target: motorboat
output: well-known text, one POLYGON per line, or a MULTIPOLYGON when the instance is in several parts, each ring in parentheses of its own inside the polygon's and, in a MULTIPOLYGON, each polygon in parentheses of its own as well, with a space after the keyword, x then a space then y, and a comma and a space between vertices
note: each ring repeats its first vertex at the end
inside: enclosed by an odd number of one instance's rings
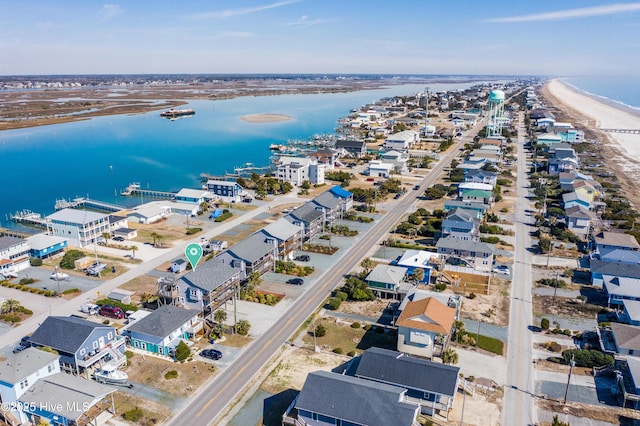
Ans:
POLYGON ((102 368, 95 370, 94 375, 95 380, 101 383, 120 386, 133 387, 129 382, 127 373, 117 369, 117 367, 107 362, 102 368))

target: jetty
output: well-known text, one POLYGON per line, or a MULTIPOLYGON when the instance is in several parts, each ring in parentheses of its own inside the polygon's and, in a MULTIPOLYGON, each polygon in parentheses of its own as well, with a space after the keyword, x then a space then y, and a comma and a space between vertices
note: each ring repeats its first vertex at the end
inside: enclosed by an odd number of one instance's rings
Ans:
POLYGON ((171 200, 175 198, 176 193, 166 191, 162 191, 149 189, 141 189, 140 184, 136 182, 130 184, 122 191, 119 193, 123 196, 138 196, 156 199, 162 199, 171 200))
POLYGON ((40 214, 26 209, 9 215, 10 220, 24 225, 33 226, 41 228, 47 228, 47 220, 40 214))
POLYGON ((54 207, 56 211, 61 210, 67 208, 81 208, 89 209, 111 213, 120 211, 124 209, 125 207, 110 203, 90 199, 87 197, 78 197, 71 200, 64 200, 66 199, 57 200, 54 207))

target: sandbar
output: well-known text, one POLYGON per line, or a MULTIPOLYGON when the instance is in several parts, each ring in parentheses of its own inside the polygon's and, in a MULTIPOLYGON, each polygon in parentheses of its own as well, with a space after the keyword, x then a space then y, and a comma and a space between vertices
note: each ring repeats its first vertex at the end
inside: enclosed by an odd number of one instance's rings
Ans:
POLYGON ((242 120, 252 123, 268 123, 288 121, 293 120, 293 117, 288 116, 283 114, 267 113, 261 113, 257 114, 252 114, 241 116, 242 120))
MULTIPOLYGON (((544 96, 578 121, 572 124, 579 128, 597 130, 604 129, 640 129, 640 111, 616 103, 581 91, 559 80, 553 80, 545 84, 543 91, 544 96)), ((608 132, 600 132, 599 136, 603 141, 601 155, 610 170, 625 182, 630 201, 636 206, 640 206, 640 198, 636 193, 635 183, 640 179, 640 134, 635 134, 608 132)))

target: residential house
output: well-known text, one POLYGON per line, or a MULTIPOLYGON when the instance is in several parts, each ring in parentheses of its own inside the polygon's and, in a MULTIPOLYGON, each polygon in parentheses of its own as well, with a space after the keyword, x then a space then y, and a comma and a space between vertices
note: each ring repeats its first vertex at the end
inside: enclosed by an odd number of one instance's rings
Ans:
POLYGON ((417 302, 417 301, 429 298, 433 298, 445 305, 456 310, 456 319, 460 318, 459 317, 462 303, 462 299, 461 295, 426 290, 415 287, 409 291, 396 310, 394 314, 394 323, 409 302, 417 302))
POLYGON ((400 174, 404 174, 408 172, 407 162, 408 160, 408 155, 402 153, 394 150, 391 150, 381 155, 380 159, 384 163, 391 163, 394 167, 394 173, 400 174))
POLYGON ((131 212, 127 214, 127 218, 137 223, 146 224, 154 223, 166 218, 172 214, 171 205, 168 201, 155 201, 143 204, 137 207, 131 212))
POLYGON ((439 238, 436 244, 439 254, 443 255, 444 259, 449 263, 454 262, 458 264, 461 263, 476 270, 488 272, 492 269, 494 250, 491 245, 479 241, 469 240, 461 240, 449 237, 439 238))
POLYGON ((244 189, 237 183, 233 181, 215 180, 208 180, 206 184, 207 190, 223 202, 226 203, 240 202, 244 193, 244 189))
POLYGON ((301 250, 302 246, 302 240, 304 233, 304 226, 300 225, 296 225, 283 218, 281 218, 267 225, 254 234, 260 234, 267 239, 274 239, 277 247, 277 255, 280 260, 293 260, 295 250, 301 250))
POLYGON ((489 190, 475 189, 471 188, 459 189, 460 196, 460 200, 464 202, 476 202, 484 204, 492 204, 494 199, 493 192, 489 190))
POLYGON ((130 346, 137 349, 159 355, 174 357, 175 349, 181 340, 190 340, 197 334, 203 332, 203 320, 197 317, 201 312, 170 305, 163 305, 145 317, 127 326, 124 332, 128 337, 130 346))
POLYGON ((80 210, 65 208, 54 213, 46 217, 47 223, 47 231, 49 235, 66 238, 69 244, 78 247, 85 247, 88 245, 97 243, 103 239, 102 234, 110 232, 110 228, 108 215, 86 210, 80 210))
POLYGON ((410 356, 404 353, 375 347, 371 347, 363 352, 357 365, 355 376, 383 384, 396 386, 407 389, 407 401, 413 401, 420 405, 421 413, 432 416, 441 414, 443 418, 448 418, 448 412, 452 409, 458 388, 460 368, 410 356))
POLYGON ((348 426, 420 426, 416 419, 420 408, 417 404, 406 402, 407 389, 350 376, 326 371, 318 371, 308 374, 302 389, 285 414, 284 419, 286 424, 313 426, 343 425, 348 426))
POLYGON ((320 207, 324 207, 329 210, 328 217, 332 220, 353 208, 353 193, 344 189, 340 186, 336 185, 329 190, 319 195, 312 200, 312 202, 320 207))
POLYGON ((176 273, 180 273, 186 271, 187 267, 187 263, 185 259, 180 258, 173 261, 172 262, 169 268, 171 272, 176 273))
POLYGON ((500 163, 502 160, 502 155, 499 149, 498 150, 492 149, 475 149, 469 154, 468 161, 472 162, 477 161, 484 161, 485 163, 496 164, 500 163))
POLYGON ((614 340, 615 352, 620 355, 640 356, 640 327, 632 325, 622 324, 614 322, 610 324, 611 334, 614 340))
POLYGON ((640 300, 640 277, 623 276, 631 274, 628 272, 629 266, 638 266, 636 265, 631 265, 619 264, 617 269, 623 269, 622 273, 614 275, 612 274, 602 274, 602 280, 605 294, 607 298, 608 307, 621 308, 624 300, 640 300))
POLYGON ((584 195, 574 192, 563 193, 562 196, 563 204, 565 211, 570 208, 574 206, 581 206, 587 209, 591 209, 592 204, 584 195))
POLYGON ((477 157, 466 157, 464 161, 456 166, 457 169, 462 169, 466 171, 471 170, 476 170, 481 169, 488 164, 493 164, 485 158, 477 157))
POLYGON ((198 204, 181 202, 171 201, 169 204, 172 214, 181 215, 189 217, 196 217, 200 211, 200 205, 198 204))
POLYGON ((0 363, 0 401, 2 401, 2 416, 7 424, 40 424, 63 425, 80 425, 97 424, 96 417, 113 408, 113 398, 114 388, 72 375, 60 372, 59 355, 33 348, 28 348, 16 354, 13 354, 0 363))
POLYGON ((619 262, 613 262, 597 259, 591 259, 590 263, 591 277, 591 284, 595 287, 603 288, 607 276, 609 280, 617 276, 636 279, 640 279, 640 264, 625 263, 619 262))
POLYGON ((480 221, 477 217, 475 211, 462 208, 456 208, 449 211, 446 217, 442 222, 441 231, 443 237, 449 236, 456 239, 467 240, 479 240, 479 233, 480 221))
POLYGON ((583 196, 584 198, 589 200, 594 204, 595 199, 599 197, 601 193, 591 182, 583 180, 578 180, 580 181, 576 181, 572 184, 573 188, 573 191, 583 196))
POLYGON ((119 336, 115 327, 87 320, 77 317, 68 317, 48 316, 29 338, 29 345, 37 347, 48 347, 57 351, 60 356, 60 362, 65 368, 77 374, 90 368, 97 363, 109 359, 116 365, 121 365, 126 362, 125 351, 125 339, 119 336))
POLYGON ((0 275, 11 276, 15 276, 16 273, 29 267, 30 248, 26 240, 24 239, 11 236, 0 236, 0 275))
POLYGON ((560 172, 558 176, 559 176, 559 180, 560 188, 565 191, 571 191, 575 189, 574 184, 581 181, 588 181, 598 194, 603 191, 602 190, 601 186, 594 180, 592 176, 585 174, 579 172, 574 170, 570 172, 560 172))
POLYGON ((482 219, 486 211, 490 209, 490 205, 482 203, 469 201, 453 200, 445 200, 443 210, 445 214, 452 210, 458 208, 464 208, 465 210, 469 210, 474 211, 478 219, 482 219))
POLYGON ((131 304, 132 300, 131 298, 135 293, 135 291, 131 291, 125 290, 119 288, 115 288, 117 289, 111 291, 107 294, 107 298, 114 301, 127 305, 131 304))
POLYGON ((448 306, 433 298, 427 298, 408 302, 407 303, 394 324, 398 327, 398 341, 397 345, 398 351, 429 358, 437 355, 446 348, 457 313, 456 309, 448 306))
POLYGON ((309 240, 322 232, 323 232, 327 220, 326 215, 326 208, 313 203, 307 202, 290 213, 285 216, 285 219, 297 226, 304 226, 304 241, 309 240))
POLYGON ((386 150, 405 151, 409 149, 414 144, 419 140, 419 132, 414 130, 405 130, 400 132, 389 135, 386 139, 382 146, 382 148, 386 150))
POLYGON ((113 233, 116 229, 124 227, 124 228, 128 227, 128 219, 126 215, 114 214, 110 214, 108 218, 110 231, 111 232, 113 233))
POLYGON ((635 326, 640 326, 640 300, 636 300, 622 299, 622 311, 617 311, 618 319, 620 322, 635 326))
POLYGON ((549 146, 560 143, 563 141, 561 136, 551 133, 543 133, 545 134, 540 134, 536 135, 537 137, 537 143, 540 144, 549 146))
POLYGON ((407 273, 407 268, 397 266, 381 264, 377 264, 369 273, 365 279, 368 286, 378 297, 400 299, 404 296, 410 287, 405 281, 405 276, 407 273))
POLYGON ((579 168, 579 159, 572 157, 564 157, 560 158, 552 158, 548 161, 547 166, 547 170, 548 174, 553 175, 557 175, 563 172, 570 172, 575 170, 579 168))
POLYGON ((554 123, 555 123, 555 119, 550 117, 544 117, 537 120, 536 121, 536 126, 540 128, 546 129, 547 128, 552 128, 554 123))
POLYGON ((320 149, 308 154, 309 157, 315 159, 318 165, 324 165, 325 170, 334 170, 336 162, 338 157, 337 153, 329 149, 320 149))
POLYGON ((379 160, 373 160, 368 163, 368 170, 367 174, 372 177, 378 177, 389 178, 393 172, 395 168, 393 164, 383 162, 379 160))
POLYGON ((270 270, 274 269, 278 251, 276 240, 273 238, 269 238, 262 234, 254 234, 235 244, 226 251, 230 256, 245 263, 246 271, 247 276, 253 273, 261 275, 270 270))
MULTIPOLYGON (((37 234, 31 236, 26 239, 27 244, 29 248, 29 256, 32 257, 43 259, 62 253, 67 246, 67 240, 62 237, 52 236, 44 234, 37 234)), ((2 240, 0 239, 0 245, 2 240)))
POLYGON ((181 203, 194 204, 199 205, 213 199, 213 194, 207 191, 201 189, 197 189, 183 188, 175 195, 175 201, 181 203))
POLYGON ((632 251, 640 251, 640 245, 634 236, 625 233, 603 231, 594 237, 595 251, 599 252, 614 249, 632 251))
POLYGON ((138 234, 137 229, 129 228, 118 228, 113 231, 114 236, 122 237, 123 238, 127 240, 130 240, 136 238, 138 234))
POLYGON ((279 160, 276 172, 276 178, 281 182, 287 182, 296 187, 300 186, 305 180, 312 184, 324 184, 324 165, 318 163, 315 158, 281 156, 279 160))
POLYGON ((492 189, 496 185, 497 179, 497 173, 480 169, 466 169, 464 175, 464 183, 478 183, 491 185, 492 189))
POLYGON ((225 302, 233 297, 234 292, 246 278, 246 267, 244 261, 233 258, 230 254, 225 252, 201 264, 194 270, 190 271, 174 283, 168 282, 159 282, 159 297, 171 299, 173 304, 201 312, 213 312, 225 302))
POLYGON ((356 158, 364 157, 367 153, 366 146, 366 142, 357 140, 341 140, 336 140, 335 148, 339 153, 343 153, 339 156, 348 156, 356 158))
POLYGON ((414 250, 410 249, 405 251, 398 261, 397 259, 396 265, 407 269, 407 275, 414 275, 415 269, 422 269, 424 272, 424 276, 421 282, 429 284, 430 280, 430 277, 433 266, 439 264, 439 254, 422 250, 414 250))
POLYGON ((595 218, 595 214, 583 206, 575 205, 565 210, 567 223, 567 227, 570 231, 584 239, 586 239, 591 232, 592 222, 595 218))

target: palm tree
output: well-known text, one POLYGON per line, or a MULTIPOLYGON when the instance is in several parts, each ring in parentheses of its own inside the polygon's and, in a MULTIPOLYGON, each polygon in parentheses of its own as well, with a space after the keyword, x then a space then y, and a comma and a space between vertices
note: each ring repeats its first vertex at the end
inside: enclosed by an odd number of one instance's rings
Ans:
POLYGON ((414 274, 413 274, 416 281, 416 282, 420 282, 424 279, 425 273, 424 274, 424 269, 420 268, 416 268, 414 271, 414 274))
POLYGON ((456 320, 453 324, 453 329, 454 327, 456 340, 457 341, 459 342, 460 335, 464 334, 465 328, 464 322, 460 320, 456 320))
POLYGON ((153 232, 149 235, 153 238, 153 245, 155 248, 156 244, 156 240, 159 236, 159 234, 155 232, 153 232))
POLYGON ((157 235, 156 237, 159 248, 160 247, 162 247, 162 243, 161 242, 164 237, 162 235, 158 234, 157 235))
POLYGON ((214 315, 214 321, 218 323, 223 323, 227 318, 227 313, 224 309, 220 309, 216 311, 214 315))
POLYGON ((132 258, 135 259, 135 253, 138 249, 138 247, 134 245, 129 248, 132 250, 132 258))
POLYGON ((21 306, 19 301, 15 299, 7 299, 2 305, 2 311, 4 312, 11 313, 18 309, 21 306))
POLYGON ((455 350, 451 349, 448 349, 444 351, 442 355, 444 365, 445 364, 457 364, 458 360, 458 355, 455 350))

